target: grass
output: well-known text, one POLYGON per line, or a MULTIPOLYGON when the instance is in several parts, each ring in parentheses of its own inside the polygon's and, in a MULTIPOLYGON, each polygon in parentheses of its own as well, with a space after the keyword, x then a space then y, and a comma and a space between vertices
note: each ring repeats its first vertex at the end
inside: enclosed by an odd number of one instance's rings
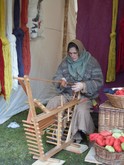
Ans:
MULTIPOLYGON (((25 136, 22 123, 22 120, 25 120, 27 117, 27 111, 24 111, 14 116, 3 124, 1 125, 0 126, 0 165, 29 165, 33 164, 36 160, 33 159, 31 154, 28 153, 28 150, 25 136), (16 122, 21 126, 18 128, 10 128, 6 127, 12 122, 16 122)), ((91 163, 84 162, 84 159, 88 151, 85 152, 81 154, 78 154, 72 153, 68 151, 62 150, 54 156, 56 158, 61 160, 65 160, 65 164, 63 165, 94 165, 91 163)), ((50 149, 51 145, 49 144, 44 145, 46 151, 50 149)), ((45 141, 45 136, 44 139, 45 141)))

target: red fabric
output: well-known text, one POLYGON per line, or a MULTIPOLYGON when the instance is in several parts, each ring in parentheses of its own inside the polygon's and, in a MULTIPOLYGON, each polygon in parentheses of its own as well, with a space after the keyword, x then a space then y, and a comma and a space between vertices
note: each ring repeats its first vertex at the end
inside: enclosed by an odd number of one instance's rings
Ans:
POLYGON ((26 26, 26 25, 28 21, 28 0, 23 0, 21 4, 22 5, 21 8, 22 9, 21 12, 21 29, 23 30, 24 34, 22 49, 22 53, 24 68, 24 73, 25 75, 29 75, 31 64, 30 48, 30 41, 29 34, 29 30, 26 26))
POLYGON ((0 38, 0 80, 1 90, 0 94, 3 94, 4 96, 5 99, 5 94, 4 81, 4 61, 2 47, 2 42, 0 38))
POLYGON ((112 12, 112 1, 104 0, 105 1, 91 0, 78 0, 78 11, 77 18, 76 33, 76 37, 83 42, 83 43, 85 47, 99 62, 102 68, 103 74, 105 78, 106 76, 107 66, 108 62, 108 58, 110 39, 111 26, 112 12))
POLYGON ((116 71, 117 73, 124 72, 124 17, 120 22, 119 26, 119 30, 118 43, 117 60, 116 65, 116 71))
MULTIPOLYGON (((113 0, 106 0, 102 1, 94 0, 78 0, 78 10, 77 17, 76 34, 76 38, 81 40, 86 48, 99 62, 101 66, 103 73, 104 77, 106 77, 107 66, 108 60, 108 56, 110 41, 111 24, 112 16, 112 4, 113 0)), ((115 82, 108 83, 104 83, 103 89, 106 88, 117 87, 124 86, 124 72, 117 74, 115 82)), ((118 12, 117 31, 117 39, 118 37, 118 33, 119 29, 118 24, 122 19, 124 15, 124 0, 119 0, 118 12)), ((100 95, 101 103, 108 99, 101 88, 100 95)), ((117 41, 118 43, 118 38, 117 41)), ((118 51, 118 46, 117 49, 118 51)))

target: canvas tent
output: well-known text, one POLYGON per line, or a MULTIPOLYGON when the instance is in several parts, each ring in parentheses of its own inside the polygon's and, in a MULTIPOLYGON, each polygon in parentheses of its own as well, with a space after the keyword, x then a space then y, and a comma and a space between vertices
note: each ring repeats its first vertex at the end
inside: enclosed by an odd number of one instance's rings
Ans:
MULTIPOLYGON (((63 44, 64 19, 65 5, 65 1, 61 0, 53 0, 51 1, 47 0, 43 0, 42 5, 41 3, 42 23, 42 32, 41 37, 39 37, 30 41, 31 59, 31 69, 30 74, 29 76, 33 78, 52 79, 52 77, 58 65, 62 58, 63 44)), ((21 86, 19 85, 17 90, 12 90, 10 100, 6 101, 4 99, 1 95, 0 98, 0 124, 1 124, 7 120, 12 116, 18 113, 27 109, 28 109, 27 98, 27 97, 21 86)), ((46 103, 49 98, 52 97, 54 89, 51 87, 51 83, 47 83, 40 81, 31 81, 31 85, 33 94, 33 97, 39 99, 42 103, 46 103)), ((68 24, 68 40, 75 38, 75 26, 76 16, 75 12, 74 1, 70 1, 69 4, 68 9, 69 7, 69 12, 68 17, 70 17, 68 24)))
MULTIPOLYGON (((95 56, 99 62, 102 68, 104 75, 105 80, 106 78, 107 67, 108 59, 108 53, 110 42, 111 27, 112 17, 112 5, 114 0, 106 0, 102 1, 96 0, 78 0, 78 11, 77 16, 76 13, 75 2, 77 2, 76 0, 43 0, 42 3, 42 32, 41 36, 36 39, 32 39, 30 42, 31 58, 31 66, 30 77, 35 78, 51 80, 53 75, 55 72, 58 65, 63 57, 63 49, 65 52, 66 44, 67 42, 76 37, 81 40, 84 44, 87 50, 91 52, 91 54, 95 56), (63 42, 64 37, 66 37, 66 42, 63 42), (68 7, 68 14, 65 12, 68 7), (66 3, 69 2, 69 5, 66 3), (68 21, 66 22, 67 17, 68 21), (63 28, 67 27, 67 29, 63 28)), ((20 85, 17 91, 12 91, 12 93, 9 101, 5 101, 2 96, 0 99, 0 125, 7 120, 12 116, 28 108, 27 97, 20 85)), ((46 83, 42 81, 31 81, 33 97, 39 99, 42 103, 46 103, 50 97, 52 97, 55 93, 54 89, 51 83, 46 83)), ((109 83, 105 83, 104 87, 110 87, 123 86, 124 82, 124 72, 118 74, 115 82, 109 83)), ((119 21, 124 17, 124 0, 118 0, 118 9, 117 24, 119 25, 119 21)), ((104 101, 106 99, 101 90, 101 97, 104 101)), ((118 37, 119 26, 117 27, 117 35, 118 37)), ((35 2, 34 0, 31 1, 35 2)))

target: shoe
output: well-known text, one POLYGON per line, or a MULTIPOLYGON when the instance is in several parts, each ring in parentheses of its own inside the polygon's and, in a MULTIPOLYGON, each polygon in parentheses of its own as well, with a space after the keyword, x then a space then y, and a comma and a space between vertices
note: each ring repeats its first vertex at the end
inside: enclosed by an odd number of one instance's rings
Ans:
POLYGON ((75 143, 80 144, 81 142, 81 140, 79 139, 74 139, 73 143, 75 143))
POLYGON ((80 130, 79 132, 81 136, 82 140, 81 139, 81 143, 86 144, 88 147, 89 145, 89 143, 87 139, 87 135, 82 131, 80 130))

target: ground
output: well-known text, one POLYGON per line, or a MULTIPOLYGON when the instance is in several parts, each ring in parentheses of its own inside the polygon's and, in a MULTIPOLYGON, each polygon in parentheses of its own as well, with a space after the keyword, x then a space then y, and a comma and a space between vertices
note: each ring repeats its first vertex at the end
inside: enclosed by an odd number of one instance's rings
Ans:
MULTIPOLYGON (((0 165, 30 165, 34 162, 37 161, 33 159, 31 154, 28 153, 28 149, 25 136, 23 127, 22 122, 23 119, 24 121, 27 117, 27 114, 28 110, 25 111, 20 113, 14 116, 3 124, 1 125, 0 126, 0 165), (21 126, 18 128, 10 128, 6 127, 12 122, 15 122, 19 124, 21 126)), ((72 153, 68 151, 63 150, 54 156, 54 157, 58 159, 65 160, 65 165, 93 165, 92 163, 88 163, 84 162, 84 159, 87 154, 89 150, 81 154, 78 154, 72 153)), ((44 146, 46 151, 51 147, 50 144, 48 144, 44 146)), ((45 138, 44 136, 44 140, 45 142, 45 138)))

